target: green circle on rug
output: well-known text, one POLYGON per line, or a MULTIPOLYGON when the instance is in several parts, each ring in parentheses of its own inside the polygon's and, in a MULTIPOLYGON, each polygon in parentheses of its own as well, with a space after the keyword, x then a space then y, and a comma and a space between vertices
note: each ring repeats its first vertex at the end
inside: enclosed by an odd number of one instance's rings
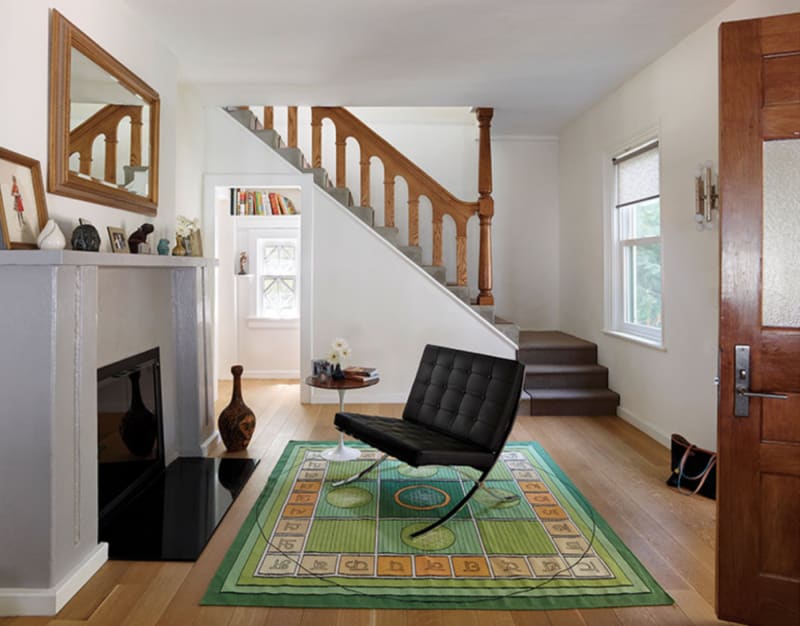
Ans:
POLYGON ((394 499, 397 504, 405 508, 414 510, 423 511, 432 510, 446 505, 450 503, 451 499, 450 495, 446 492, 439 488, 428 485, 409 485, 396 491, 394 495, 394 499))
POLYGON ((408 466, 404 466, 397 470, 399 474, 409 477, 418 478, 428 478, 436 475, 438 471, 438 468, 434 466, 414 467, 408 466))
POLYGON ((345 509, 354 508, 365 505, 372 501, 373 495, 368 491, 362 488, 353 486, 344 486, 330 491, 327 495, 326 500, 332 506, 345 509))
POLYGON ((431 551, 443 550, 451 546, 456 540, 455 534, 448 528, 441 526, 415 538, 410 537, 412 533, 424 528, 429 524, 423 523, 415 523, 404 527, 401 532, 401 538, 403 543, 415 549, 431 551))
POLYGON ((522 500, 519 494, 505 489, 495 487, 491 489, 494 496, 483 490, 478 490, 474 497, 479 503, 489 508, 499 509, 516 507, 522 500), (509 499, 515 496, 517 496, 513 499, 509 499))

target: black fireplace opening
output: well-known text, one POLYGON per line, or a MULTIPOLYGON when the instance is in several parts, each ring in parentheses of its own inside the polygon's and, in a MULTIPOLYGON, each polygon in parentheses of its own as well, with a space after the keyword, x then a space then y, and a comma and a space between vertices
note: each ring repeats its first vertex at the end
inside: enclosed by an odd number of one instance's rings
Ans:
POLYGON ((162 402, 160 351, 157 347, 98 369, 98 484, 99 540, 109 543, 109 557, 113 559, 146 560, 196 560, 232 503, 252 473, 258 461, 251 459, 180 457, 165 465, 164 420, 162 402))

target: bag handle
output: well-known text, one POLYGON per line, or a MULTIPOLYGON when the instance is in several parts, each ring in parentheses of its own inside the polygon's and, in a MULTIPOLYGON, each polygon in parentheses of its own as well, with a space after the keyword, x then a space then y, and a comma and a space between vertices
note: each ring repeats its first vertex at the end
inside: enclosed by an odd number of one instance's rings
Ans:
POLYGON ((711 455, 707 464, 703 471, 699 474, 695 476, 689 476, 684 474, 684 470, 685 464, 692 450, 697 447, 693 444, 689 444, 680 462, 677 483, 676 487, 679 493, 683 495, 694 495, 698 493, 704 484, 708 477, 717 460, 717 454, 711 455), (682 477, 689 480, 701 480, 693 491, 681 489, 680 485, 682 477))

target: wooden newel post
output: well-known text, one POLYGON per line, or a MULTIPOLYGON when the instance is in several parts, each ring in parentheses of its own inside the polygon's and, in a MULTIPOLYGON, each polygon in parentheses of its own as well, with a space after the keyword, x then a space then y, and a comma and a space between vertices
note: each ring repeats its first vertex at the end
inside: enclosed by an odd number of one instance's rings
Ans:
POLYGON ((479 205, 478 212, 480 224, 479 270, 478 281, 479 292, 477 303, 483 305, 494 305, 494 299, 492 293, 493 282, 492 275, 492 253, 491 232, 492 218, 494 214, 494 202, 491 196, 492 190, 492 174, 490 130, 493 113, 493 108, 478 107, 475 112, 479 125, 479 205))

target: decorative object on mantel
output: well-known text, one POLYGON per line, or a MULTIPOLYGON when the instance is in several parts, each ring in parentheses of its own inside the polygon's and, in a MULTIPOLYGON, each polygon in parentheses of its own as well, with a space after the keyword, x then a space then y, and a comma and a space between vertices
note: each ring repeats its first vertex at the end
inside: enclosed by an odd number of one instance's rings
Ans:
POLYGON ((138 457, 147 457, 152 453, 157 435, 157 422, 155 414, 147 408, 142 399, 140 385, 141 371, 135 370, 128 375, 131 385, 131 405, 120 421, 119 430, 121 438, 131 453, 138 457))
POLYGON ((39 249, 46 250, 63 250, 66 246, 66 239, 60 228, 54 220, 50 218, 42 230, 37 239, 37 245, 39 249))
POLYGON ((174 248, 173 246, 172 252, 172 256, 186 256, 187 254, 186 250, 183 245, 183 238, 179 234, 176 238, 176 244, 174 248))
POLYGON ((233 376, 233 389, 230 403, 220 414, 218 420, 218 429, 224 444, 229 452, 241 451, 247 448, 255 430, 256 420, 254 413, 243 401, 241 390, 241 376, 244 368, 240 365, 235 365, 230 368, 233 376))
POLYGON ((0 239, 8 249, 36 249, 37 239, 47 221, 47 213, 43 182, 39 161, 0 147, 0 239))
POLYGON ((239 270, 238 275, 246 275, 247 271, 248 255, 246 251, 242 251, 239 255, 239 270))
POLYGON ((74 229, 71 238, 71 246, 73 250, 98 252, 101 241, 98 231, 89 221, 79 218, 79 226, 74 229))
POLYGON ((145 223, 132 233, 128 240, 129 251, 133 254, 140 253, 150 254, 149 244, 147 242, 147 236, 154 231, 154 226, 149 223, 145 223))
POLYGON ((108 232, 112 250, 115 253, 124 253, 128 252, 128 244, 125 235, 124 228, 108 227, 108 232))
POLYGON ((157 251, 159 255, 170 255, 170 244, 169 240, 165 238, 161 238, 157 245, 157 251))
POLYGON ((191 220, 184 216, 178 214, 177 219, 178 224, 176 231, 178 237, 182 239, 182 245, 187 256, 203 257, 202 242, 200 235, 199 224, 199 218, 191 220))

